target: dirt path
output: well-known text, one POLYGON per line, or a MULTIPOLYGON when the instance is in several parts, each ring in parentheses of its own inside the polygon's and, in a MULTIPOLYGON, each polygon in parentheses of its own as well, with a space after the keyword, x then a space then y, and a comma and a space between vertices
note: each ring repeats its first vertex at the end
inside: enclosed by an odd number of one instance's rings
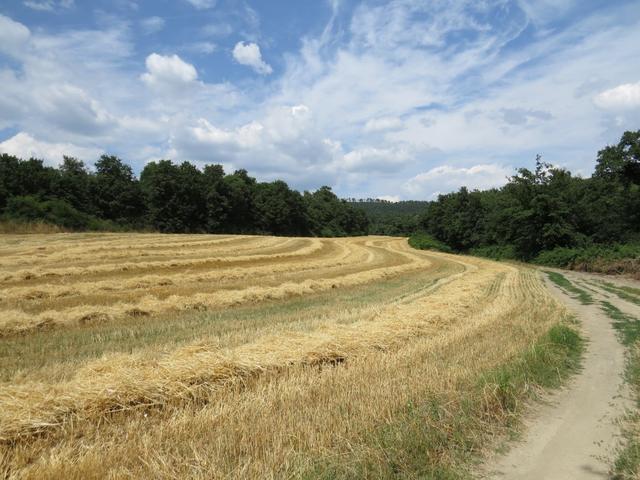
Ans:
MULTIPOLYGON (((608 477, 613 451, 618 443, 619 428, 616 423, 626 408, 631 405, 630 396, 622 377, 625 365, 624 348, 619 342, 610 320, 600 309, 600 300, 612 301, 602 290, 591 285, 594 305, 583 305, 547 280, 550 291, 574 312, 580 321, 584 335, 588 340, 582 371, 571 380, 565 389, 550 396, 547 401, 533 409, 525 423, 525 432, 521 440, 505 455, 498 459, 490 466, 488 478, 501 479, 603 479, 608 477)), ((615 304, 625 311, 635 310, 635 306, 616 299, 615 304)), ((566 276, 573 282, 582 278, 577 272, 566 276)))

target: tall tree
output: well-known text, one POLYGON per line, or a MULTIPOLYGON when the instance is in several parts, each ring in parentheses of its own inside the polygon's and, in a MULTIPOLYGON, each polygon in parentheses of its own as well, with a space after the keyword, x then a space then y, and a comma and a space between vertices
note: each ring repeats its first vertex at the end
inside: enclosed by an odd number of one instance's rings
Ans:
POLYGON ((224 178, 225 174, 222 165, 206 165, 203 172, 203 181, 207 215, 206 224, 206 230, 211 233, 222 232, 225 230, 229 208, 229 204, 225 192, 224 178))
POLYGON ((362 210, 353 208, 345 201, 340 200, 328 186, 324 186, 312 193, 305 192, 303 199, 308 213, 309 225, 310 231, 312 235, 329 237, 332 236, 365 235, 368 233, 369 221, 365 214, 362 210))
POLYGON ((306 214, 302 197, 298 192, 291 190, 285 182, 281 181, 257 184, 254 202, 255 206, 256 225, 261 232, 279 235, 304 235, 308 233, 308 228, 306 214))
POLYGON ((56 187, 57 197, 65 201, 78 210, 89 213, 94 213, 94 208, 90 192, 91 184, 91 178, 83 162, 73 157, 64 156, 62 165, 59 168, 59 175, 56 187))
POLYGON ((640 184, 640 130, 634 132, 630 131, 624 132, 618 144, 614 146, 608 146, 598 152, 598 156, 594 176, 611 180, 619 180, 626 184, 631 183, 640 184))
POLYGON ((256 187, 256 180, 248 175, 246 170, 241 169, 236 171, 232 174, 224 177, 222 188, 227 201, 226 227, 230 233, 248 233, 255 232, 256 226, 254 204, 254 198, 256 187))
POLYGON ((97 211, 101 218, 127 224, 133 224, 140 221, 145 213, 145 206, 141 188, 138 181, 133 174, 131 167, 125 164, 116 156, 103 155, 95 164, 96 172, 92 184, 91 192, 97 211))
POLYGON ((188 162, 184 162, 178 166, 173 164, 170 160, 162 160, 158 162, 151 162, 146 165, 141 174, 141 183, 148 207, 149 220, 154 227, 163 232, 199 232, 206 231, 207 211, 203 174, 193 165, 188 162))

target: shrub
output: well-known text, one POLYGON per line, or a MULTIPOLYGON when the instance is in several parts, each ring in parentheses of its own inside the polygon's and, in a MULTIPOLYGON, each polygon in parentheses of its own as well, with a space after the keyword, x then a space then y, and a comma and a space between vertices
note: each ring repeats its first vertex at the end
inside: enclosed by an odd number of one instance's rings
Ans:
POLYGON ((490 246, 486 246, 478 247, 470 249, 469 254, 476 256, 498 260, 512 260, 516 259, 516 254, 515 249, 513 245, 494 245, 490 246))
POLYGON ((573 264, 580 254, 580 250, 575 248, 558 247, 554 249, 542 252, 534 259, 534 263, 554 267, 565 267, 570 266, 573 264))
POLYGON ((637 264, 640 259, 640 243, 628 243, 626 244, 616 244, 608 245, 594 244, 583 247, 575 248, 570 248, 558 247, 551 250, 541 252, 533 261, 537 264, 562 268, 571 268, 579 270, 604 272, 605 273, 611 269, 609 267, 622 261, 621 265, 628 263, 628 267, 621 269, 628 270, 630 266, 637 264))
POLYGON ((59 199, 47 200, 42 201, 33 196, 17 196, 9 199, 3 218, 5 222, 17 224, 45 224, 58 226, 66 230, 110 230, 119 229, 116 225, 109 221, 99 219, 91 215, 79 211, 67 202, 59 199))
POLYGON ((452 249, 445 244, 437 240, 431 236, 425 233, 416 233, 409 238, 409 245, 416 249, 427 250, 432 250, 439 251, 447 253, 452 253, 452 249))

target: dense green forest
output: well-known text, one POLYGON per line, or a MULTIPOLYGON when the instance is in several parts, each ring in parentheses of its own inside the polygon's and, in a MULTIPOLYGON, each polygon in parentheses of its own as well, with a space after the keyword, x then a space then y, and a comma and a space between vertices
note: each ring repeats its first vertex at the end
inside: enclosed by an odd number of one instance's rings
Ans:
POLYGON ((95 171, 89 171, 80 159, 66 157, 58 168, 46 166, 38 159, 23 160, 3 153, 0 157, 0 214, 2 219, 25 222, 42 221, 73 230, 95 230, 146 229, 164 232, 190 232, 330 236, 367 235, 369 222, 365 213, 337 197, 328 186, 311 193, 292 190, 284 181, 258 182, 243 169, 226 175, 221 165, 207 165, 202 171, 189 162, 175 164, 168 160, 148 163, 137 179, 130 167, 117 157, 104 155, 95 164, 95 171))
POLYGON ((560 266, 570 266, 600 258, 611 261, 640 257, 640 131, 625 132, 617 145, 608 146, 598 152, 596 169, 590 178, 575 177, 566 169, 554 167, 537 158, 534 171, 521 167, 503 188, 483 191, 471 191, 463 187, 457 192, 439 196, 437 200, 429 203, 420 218, 418 228, 452 250, 496 258, 509 258, 560 266))
POLYGON ((395 202, 379 199, 362 199, 348 198, 347 201, 352 205, 365 211, 370 222, 369 230, 369 234, 397 236, 409 236, 417 230, 419 218, 429 203, 426 201, 418 201, 412 200, 395 202))

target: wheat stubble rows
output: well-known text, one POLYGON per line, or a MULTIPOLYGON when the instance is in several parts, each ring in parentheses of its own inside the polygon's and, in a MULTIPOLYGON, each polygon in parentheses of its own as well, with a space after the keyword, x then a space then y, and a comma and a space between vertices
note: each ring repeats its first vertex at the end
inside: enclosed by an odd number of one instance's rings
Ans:
POLYGON ((59 242, 43 251, 25 241, 22 249, 15 247, 2 257, 3 272, 0 281, 2 292, 0 299, 0 334, 8 334, 36 328, 101 321, 130 316, 143 316, 170 311, 222 307, 264 299, 282 298, 340 286, 352 286, 391 275, 415 270, 429 264, 428 260, 419 258, 398 240, 391 242, 372 239, 346 240, 286 239, 274 237, 242 237, 235 239, 222 239, 203 248, 203 242, 194 236, 194 248, 189 245, 186 237, 177 247, 154 251, 151 259, 139 255, 139 250, 133 241, 130 257, 122 258, 123 251, 108 251, 106 247, 95 247, 87 253, 78 248, 77 241, 59 242), (34 259, 33 252, 41 252, 34 259))
POLYGON ((427 394, 445 394, 478 372, 510 360, 566 315, 564 309, 547 294, 535 271, 476 259, 410 250, 405 239, 375 237, 340 239, 295 239, 237 236, 103 235, 62 235, 4 237, 1 257, 0 352, 6 364, 0 391, 0 458, 6 475, 27 478, 153 477, 254 478, 303 476, 320 459, 350 453, 369 456, 366 438, 372 431, 427 394))

